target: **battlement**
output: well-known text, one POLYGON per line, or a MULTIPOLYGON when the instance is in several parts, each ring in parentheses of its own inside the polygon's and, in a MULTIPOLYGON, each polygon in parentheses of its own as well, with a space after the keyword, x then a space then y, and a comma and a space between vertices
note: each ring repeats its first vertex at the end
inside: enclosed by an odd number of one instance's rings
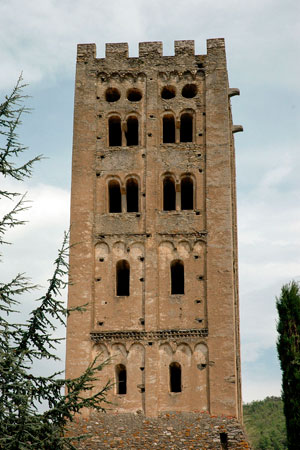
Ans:
MULTIPOLYGON (((160 41, 154 41, 150 42, 139 42, 139 58, 143 58, 164 57, 163 50, 163 43, 160 41)), ((128 43, 106 43, 105 59, 124 58, 129 58, 129 50, 128 43)), ((188 57, 195 56, 195 47, 194 40, 176 40, 174 43, 174 57, 188 57)), ((77 56, 79 60, 83 59, 96 58, 96 44, 78 44, 77 49, 77 56)), ((225 48, 225 42, 223 38, 207 39, 207 51, 218 48, 223 49, 225 48)))

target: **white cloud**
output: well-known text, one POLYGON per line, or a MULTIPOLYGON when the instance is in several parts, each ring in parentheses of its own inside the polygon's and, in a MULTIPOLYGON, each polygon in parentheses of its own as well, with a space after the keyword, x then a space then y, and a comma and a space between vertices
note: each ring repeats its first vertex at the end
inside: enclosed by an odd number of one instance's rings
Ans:
MULTIPOLYGON (((26 198, 30 201, 30 209, 20 214, 19 218, 28 221, 25 225, 16 227, 12 229, 6 234, 5 239, 13 244, 2 248, 4 255, 1 270, 3 279, 8 279, 17 273, 25 271, 32 278, 34 283, 45 285, 46 280, 51 276, 54 261, 57 254, 57 250, 62 244, 64 230, 68 230, 69 226, 69 192, 57 187, 41 184, 33 186, 29 186, 23 183, 21 188, 23 192, 28 191, 26 198)), ((1 205, 0 214, 2 215, 10 209, 13 203, 1 200, 1 205)), ((7 190, 19 191, 21 187, 14 183, 4 182, 3 184, 7 190)))

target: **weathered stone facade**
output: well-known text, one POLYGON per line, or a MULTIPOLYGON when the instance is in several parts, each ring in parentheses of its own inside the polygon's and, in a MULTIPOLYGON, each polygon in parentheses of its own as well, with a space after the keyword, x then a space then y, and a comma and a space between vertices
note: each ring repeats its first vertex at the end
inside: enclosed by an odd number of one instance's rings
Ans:
POLYGON ((230 97, 239 93, 238 89, 229 89, 224 39, 207 40, 207 55, 194 55, 194 41, 175 41, 175 56, 163 56, 161 42, 139 43, 139 57, 128 57, 128 44, 106 44, 106 58, 97 59, 95 44, 78 45, 74 121, 71 214, 71 243, 70 266, 72 284, 69 289, 69 307, 88 304, 85 313, 72 313, 68 320, 67 335, 67 377, 79 376, 98 353, 113 359, 100 375, 95 391, 110 378, 116 382, 108 397, 113 403, 113 413, 139 413, 154 418, 169 411, 231 416, 242 420, 240 365, 236 219, 235 164, 233 133, 242 129, 232 124, 230 97))
POLYGON ((151 418, 131 413, 123 414, 99 414, 93 415, 87 420, 77 418, 71 426, 70 431, 72 435, 85 434, 89 436, 76 446, 80 450, 99 450, 109 449, 144 450, 148 449, 157 450, 249 450, 250 446, 237 419, 222 417, 213 417, 206 413, 197 414, 193 413, 162 413, 159 417, 151 418))

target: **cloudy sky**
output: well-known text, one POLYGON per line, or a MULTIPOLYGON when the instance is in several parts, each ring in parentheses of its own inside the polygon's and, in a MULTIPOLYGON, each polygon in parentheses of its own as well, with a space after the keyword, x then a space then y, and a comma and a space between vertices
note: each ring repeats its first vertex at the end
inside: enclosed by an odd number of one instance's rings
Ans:
MULTIPOLYGON (((36 166, 33 178, 20 187, 33 201, 28 225, 9 234, 15 245, 7 249, 1 271, 5 279, 16 272, 25 270, 37 282, 43 285, 51 273, 51 263, 62 240, 63 230, 68 228, 75 60, 77 43, 97 43, 97 57, 104 57, 105 42, 129 42, 130 56, 137 56, 138 41, 163 40, 165 55, 173 55, 173 40, 194 39, 197 53, 206 54, 206 38, 225 37, 230 83, 231 87, 239 87, 242 96, 232 98, 234 123, 243 125, 244 133, 236 134, 240 281, 241 325, 243 372, 243 397, 246 402, 267 396, 280 394, 280 372, 276 354, 276 321, 275 298, 280 292, 281 285, 292 279, 300 280, 300 225, 299 82, 300 4, 298 0, 154 0, 150 1, 140 0, 0 0, 0 101, 12 88, 21 71, 28 86, 25 92, 32 97, 26 103, 34 110, 24 118, 20 134, 22 142, 29 147, 28 156, 42 153, 47 158, 36 166)), ((28 299, 27 310, 32 305, 28 299)))

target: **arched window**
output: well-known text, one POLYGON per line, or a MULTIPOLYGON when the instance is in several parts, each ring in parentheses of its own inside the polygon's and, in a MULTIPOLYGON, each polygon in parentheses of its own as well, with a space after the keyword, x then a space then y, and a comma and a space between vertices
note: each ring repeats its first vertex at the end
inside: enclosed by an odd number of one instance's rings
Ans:
POLYGON ((175 120, 173 115, 172 114, 168 114, 163 117, 163 143, 175 143, 175 120))
POLYGON ((116 376, 116 386, 117 394, 124 395, 127 393, 127 374, 126 367, 122 364, 118 364, 120 365, 117 365, 115 370, 116 376))
POLYGON ((116 269, 116 292, 117 296, 129 296, 130 294, 130 266, 127 260, 121 260, 117 262, 116 269))
POLYGON ((184 294, 184 265, 182 261, 180 260, 173 260, 171 264, 171 294, 184 294))
POLYGON ((121 194, 120 185, 118 181, 116 180, 111 180, 108 185, 109 195, 109 212, 112 213, 119 213, 122 211, 121 202, 121 194))
POLYGON ((193 142, 193 115, 190 113, 184 113, 181 115, 180 124, 180 142, 193 142))
POLYGON ((194 194, 193 181, 191 177, 187 176, 181 179, 181 210, 193 210, 194 208, 194 194))
POLYGON ((181 381, 182 376, 181 369, 181 365, 177 362, 172 362, 169 367, 170 385, 170 392, 181 392, 182 390, 182 379, 181 381))
POLYGON ((121 146, 122 144, 121 120, 121 118, 117 116, 113 116, 109 118, 109 146, 121 146))
POLYGON ((168 211, 175 210, 176 208, 176 196, 175 183, 172 177, 168 176, 164 178, 163 183, 163 209, 164 211, 168 211))
POLYGON ((139 130, 138 119, 133 116, 129 116, 127 120, 127 130, 125 134, 126 140, 126 145, 129 146, 134 146, 138 145, 139 141, 139 130))
POLYGON ((126 185, 126 196, 127 208, 127 212, 138 212, 139 210, 138 187, 138 183, 136 179, 132 178, 127 180, 126 185))

